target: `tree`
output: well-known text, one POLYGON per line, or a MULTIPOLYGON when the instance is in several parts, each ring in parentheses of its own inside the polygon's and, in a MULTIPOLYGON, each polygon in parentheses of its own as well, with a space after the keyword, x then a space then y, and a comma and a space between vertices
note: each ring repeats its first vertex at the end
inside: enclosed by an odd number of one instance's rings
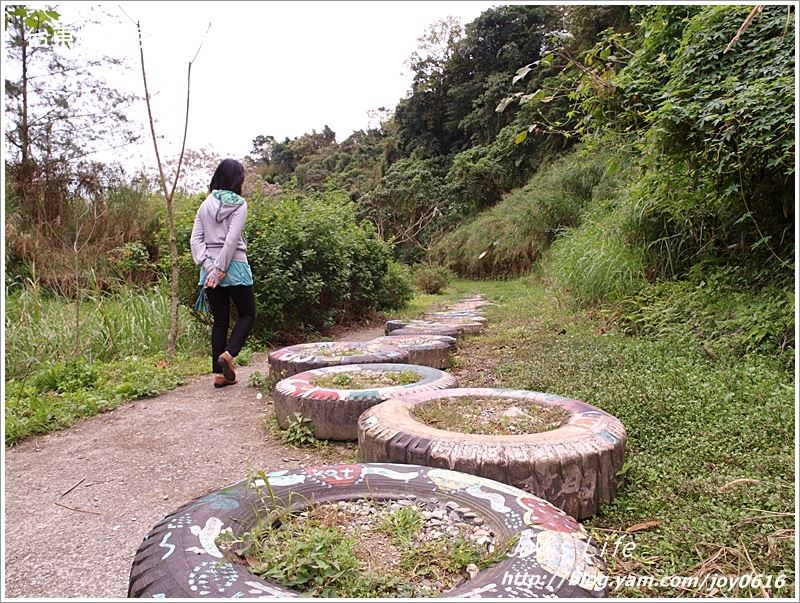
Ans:
POLYGON ((5 78, 7 127, 5 134, 7 157, 16 197, 25 215, 37 231, 42 224, 66 219, 68 197, 84 178, 91 177, 94 166, 84 158, 102 148, 124 146, 136 141, 138 136, 135 126, 128 122, 126 109, 135 96, 111 88, 98 73, 99 68, 111 66, 118 69, 123 61, 108 57, 79 63, 69 52, 60 52, 61 47, 69 51, 80 27, 62 23, 58 11, 34 9, 24 6, 7 6, 4 15, 8 39, 5 78))
POLYGON ((189 61, 187 71, 187 92, 184 130, 181 151, 178 160, 171 188, 168 189, 163 165, 160 156, 149 94, 145 64, 141 27, 139 22, 135 22, 138 34, 142 75, 150 128, 159 174, 159 181, 166 204, 168 224, 168 234, 171 258, 171 304, 172 310, 171 325, 167 340, 167 354, 172 359, 175 355, 178 332, 179 288, 179 262, 175 229, 173 199, 180 176, 188 130, 192 66, 202 47, 203 41, 198 49, 193 58, 189 61))

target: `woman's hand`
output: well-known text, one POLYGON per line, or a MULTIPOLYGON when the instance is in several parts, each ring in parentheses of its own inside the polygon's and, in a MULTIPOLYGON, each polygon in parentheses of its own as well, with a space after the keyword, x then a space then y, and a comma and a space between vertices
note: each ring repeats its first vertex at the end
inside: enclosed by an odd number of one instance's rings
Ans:
POLYGON ((213 270, 207 277, 204 287, 214 289, 224 277, 224 272, 217 270, 213 270))

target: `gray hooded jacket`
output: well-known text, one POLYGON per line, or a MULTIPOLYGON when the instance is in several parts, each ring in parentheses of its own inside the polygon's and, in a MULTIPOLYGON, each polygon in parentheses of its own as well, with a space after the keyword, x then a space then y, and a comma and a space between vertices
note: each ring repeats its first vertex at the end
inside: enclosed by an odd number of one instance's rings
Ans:
POLYGON ((221 200, 211 193, 200 206, 197 212, 190 240, 192 256, 195 263, 205 268, 207 275, 215 269, 225 272, 232 260, 247 262, 246 243, 242 235, 247 215, 247 204, 243 198, 232 194, 223 196, 226 200, 221 200))

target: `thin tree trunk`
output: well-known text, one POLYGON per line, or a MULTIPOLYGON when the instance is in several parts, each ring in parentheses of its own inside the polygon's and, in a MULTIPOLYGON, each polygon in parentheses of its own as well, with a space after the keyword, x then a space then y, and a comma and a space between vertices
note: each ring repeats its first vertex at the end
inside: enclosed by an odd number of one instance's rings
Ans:
POLYGON ((73 246, 74 256, 75 282, 75 346, 74 357, 77 359, 80 355, 80 312, 81 290, 79 279, 80 278, 79 269, 79 251, 78 244, 80 229, 76 230, 76 235, 73 246))
POLYGON ((30 153, 29 111, 28 102, 28 42, 24 20, 20 18, 18 27, 20 33, 22 69, 22 111, 20 126, 21 161, 16 183, 18 188, 17 190, 22 206, 27 208, 34 220, 38 237, 39 215, 39 209, 35 200, 31 206, 31 198, 32 169, 30 153))
POLYGON ((203 41, 193 58, 188 64, 186 109, 184 131, 180 156, 171 190, 167 190, 166 181, 160 156, 155 132, 145 68, 141 27, 139 22, 136 22, 139 40, 141 64, 150 128, 159 171, 159 179, 166 203, 168 223, 168 234, 171 257, 171 324, 167 340, 167 353, 169 358, 174 358, 176 351, 176 347, 179 328, 179 302, 178 298, 179 282, 179 270, 177 244, 175 232, 173 200, 180 174, 187 139, 190 98, 191 68, 202 47, 203 41))

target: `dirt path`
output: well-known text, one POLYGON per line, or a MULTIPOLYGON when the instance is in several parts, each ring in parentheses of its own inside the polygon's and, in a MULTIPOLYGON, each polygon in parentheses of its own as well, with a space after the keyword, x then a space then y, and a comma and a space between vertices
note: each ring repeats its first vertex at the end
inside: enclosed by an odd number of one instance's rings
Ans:
MULTIPOLYGON (((282 469, 327 462, 353 462, 356 445, 333 445, 311 451, 287 447, 270 434, 264 423, 272 411, 268 398, 256 399, 257 391, 246 384, 252 370, 266 371, 266 354, 256 354, 250 366, 239 369, 239 385, 216 390, 207 375, 159 397, 134 402, 56 433, 28 439, 5 453, 5 593, 7 597, 105 598, 126 596, 131 561, 144 535, 159 520, 185 502, 247 476, 248 468, 282 469)), ((380 327, 340 333, 336 339, 366 340, 382 335, 380 327)))

